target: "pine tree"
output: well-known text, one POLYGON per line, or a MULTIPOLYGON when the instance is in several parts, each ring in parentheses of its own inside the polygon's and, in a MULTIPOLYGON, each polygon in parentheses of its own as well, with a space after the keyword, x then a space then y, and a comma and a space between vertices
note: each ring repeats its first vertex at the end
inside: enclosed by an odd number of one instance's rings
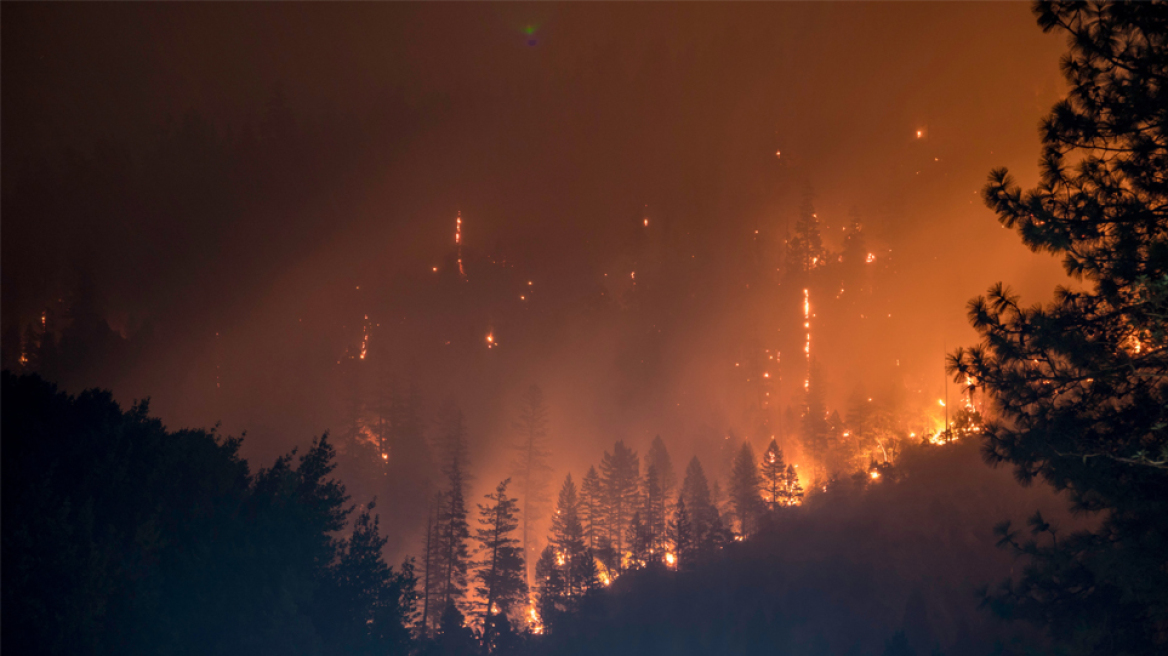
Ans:
POLYGON ((584 530, 580 520, 580 503, 575 485, 569 473, 566 478, 559 494, 556 509, 552 517, 552 541, 557 555, 557 563, 561 568, 566 593, 569 597, 579 595, 584 589, 587 577, 585 560, 587 548, 584 542, 584 530), (559 564, 561 558, 563 563, 559 564))
POLYGON ((730 482, 730 497, 741 535, 746 536, 754 531, 761 508, 760 492, 762 485, 752 449, 748 441, 743 442, 732 468, 730 482))
POLYGON ((779 448, 773 437, 760 463, 760 477, 766 501, 772 513, 778 506, 784 505, 781 500, 782 494, 786 488, 786 466, 781 448, 779 448))
POLYGON ((1168 3, 1039 3, 1034 9, 1043 30, 1067 32, 1070 51, 1061 64, 1071 90, 1042 123, 1043 149, 1038 187, 1023 194, 1005 169, 993 170, 984 195, 1004 226, 1015 229, 1032 250, 1061 254, 1066 273, 1085 282, 1080 289, 1058 288, 1051 304, 1026 307, 1001 282, 969 305, 970 321, 982 337, 981 345, 954 353, 948 363, 957 381, 972 380, 994 406, 997 416, 986 423, 984 453, 991 464, 1011 464, 1022 483, 1038 478, 1067 493, 1075 511, 1102 514, 1094 530, 1061 537, 1039 514, 1031 521, 1031 538, 1023 539, 1005 523, 999 530, 1003 542, 1028 559, 1026 572, 989 597, 999 611, 1043 625, 1071 653, 1143 654, 1168 651, 1168 569, 1165 558, 1168 531, 1168 182, 1168 3))
POLYGON ((656 465, 650 463, 646 472, 642 501, 641 516, 644 522, 644 549, 648 555, 646 560, 655 562, 661 558, 664 548, 666 530, 666 522, 665 497, 660 484, 656 465))
MULTIPOLYGON (((551 469, 547 462, 549 455, 547 428, 547 412, 542 391, 538 386, 532 384, 524 394, 520 414, 513 427, 517 437, 512 447, 514 454, 512 466, 513 476, 517 482, 523 506, 522 531, 522 546, 525 557, 531 552, 534 535, 532 525, 540 519, 546 507, 545 497, 551 474, 551 469)), ((525 570, 525 581, 529 577, 525 570)))
POLYGON ((581 513, 584 526, 587 545, 590 550, 597 550, 600 546, 601 539, 605 531, 604 523, 603 498, 602 484, 595 468, 590 466, 582 482, 581 493, 581 513))
POLYGON ((711 500, 710 490, 700 462, 695 455, 688 465, 682 486, 681 497, 684 501, 691 530, 692 552, 692 559, 697 560, 708 557, 717 547, 721 539, 719 532, 722 523, 718 511, 711 500))
POLYGON ((442 609, 452 603, 462 605, 466 590, 469 561, 468 541, 470 537, 465 500, 466 479, 464 472, 468 457, 462 413, 452 402, 447 402, 439 418, 439 430, 436 447, 441 468, 447 479, 435 525, 434 554, 430 559, 436 575, 431 584, 434 588, 430 601, 442 609))
POLYGON ((484 632, 483 643, 488 646, 492 644, 491 633, 496 615, 507 615, 514 605, 521 603, 527 596, 526 569, 519 541, 511 535, 518 529, 518 500, 507 495, 507 488, 510 478, 499 483, 494 493, 484 496, 490 503, 478 505, 480 516, 475 538, 479 544, 478 551, 482 559, 477 562, 476 578, 479 583, 475 593, 484 600, 483 619, 484 632))
POLYGON ((798 505, 802 503, 804 492, 799 480, 795 466, 793 464, 787 466, 785 481, 785 486, 781 493, 781 498, 783 505, 789 506, 798 505))
POLYGON ((622 571, 625 550, 629 543, 631 517, 638 504, 640 471, 638 454, 624 445, 623 441, 617 441, 611 454, 606 451, 603 456, 601 464, 601 478, 605 510, 606 542, 614 551, 611 558, 611 565, 618 571, 622 571))
POLYGON ((693 528, 683 495, 679 497, 676 506, 675 518, 671 528, 673 547, 676 562, 678 567, 689 566, 695 551, 693 528))
POLYGON ((445 502, 438 517, 437 557, 434 562, 438 568, 437 592, 435 600, 440 602, 440 608, 452 603, 460 605, 465 594, 469 564, 469 553, 467 541, 470 537, 463 491, 463 483, 457 461, 450 472, 449 488, 445 493, 445 502))
POLYGON ((565 611, 566 589, 561 569, 558 564, 554 547, 549 544, 544 549, 536 564, 535 571, 536 588, 538 592, 538 612, 543 624, 546 633, 552 633, 556 623, 557 616, 565 611))
POLYGON ((786 279, 793 281, 805 281, 810 272, 826 263, 826 252, 822 243, 818 216, 815 211, 813 193, 808 188, 804 194, 794 229, 788 240, 785 259, 786 265, 786 279))
MULTIPOLYGON (((646 456, 646 465, 655 469, 662 497, 667 500, 673 499, 677 484, 676 476, 669 453, 661 437, 656 435, 646 456)), ((666 503, 667 512, 670 504, 666 503)))

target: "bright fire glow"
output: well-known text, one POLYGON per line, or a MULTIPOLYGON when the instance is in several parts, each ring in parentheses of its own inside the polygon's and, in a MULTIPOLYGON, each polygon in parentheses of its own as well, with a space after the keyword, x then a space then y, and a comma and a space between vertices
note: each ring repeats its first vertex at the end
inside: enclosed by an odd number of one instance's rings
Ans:
POLYGON ((672 553, 665 553, 665 561, 668 566, 672 567, 676 565, 676 556, 672 553))

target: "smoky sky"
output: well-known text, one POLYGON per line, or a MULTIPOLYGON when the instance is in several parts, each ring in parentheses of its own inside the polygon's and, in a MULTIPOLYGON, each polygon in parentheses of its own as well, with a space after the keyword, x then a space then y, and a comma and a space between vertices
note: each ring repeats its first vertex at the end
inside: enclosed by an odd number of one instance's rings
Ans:
MULTIPOLYGON (((420 382, 430 408, 451 397, 464 408, 479 470, 501 472, 509 426, 522 390, 537 382, 548 394, 556 470, 580 472, 617 438, 644 450, 655 433, 667 439, 676 464, 716 449, 727 430, 761 442, 741 416, 742 392, 734 366, 749 344, 770 343, 773 318, 801 312, 764 296, 747 253, 778 251, 805 195, 812 193, 828 247, 838 249, 853 217, 863 223, 878 271, 880 314, 839 320, 814 346, 829 380, 829 406, 840 406, 855 387, 894 383, 932 403, 943 393, 942 351, 975 339, 964 317, 965 301, 1002 279, 1032 301, 1045 299, 1061 273, 1051 257, 1029 253, 983 206, 977 194, 991 168, 1008 165, 1025 185, 1037 176, 1038 120, 1061 95, 1061 37, 1041 33, 1025 5, 1016 3, 540 4, 52 4, 6 4, 3 25, 3 312, 6 325, 34 322, 44 307, 89 288, 110 327, 128 340, 149 332, 148 347, 76 383, 109 387, 122 402, 151 396, 153 410, 172 428, 221 424, 224 433, 246 433, 245 454, 262 462, 338 424, 345 398, 339 364, 366 340, 370 364, 420 382), (454 232, 457 213, 462 215, 465 279, 458 274, 454 232)), ((792 367, 780 403, 793 404, 799 376, 792 367)))

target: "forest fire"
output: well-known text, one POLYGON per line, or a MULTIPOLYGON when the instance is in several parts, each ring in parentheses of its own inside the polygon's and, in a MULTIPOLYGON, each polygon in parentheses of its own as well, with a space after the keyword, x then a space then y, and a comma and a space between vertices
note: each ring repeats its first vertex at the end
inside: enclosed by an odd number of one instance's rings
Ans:
POLYGON ((577 4, 408 6, 391 3, 164 6, 17 3, 4 7, 2 313, 4 646, 14 653, 275 653, 499 656, 585 654, 813 654, 1168 653, 1168 566, 1168 201, 1163 172, 1168 158, 1168 0, 1120 3, 751 4, 686 6, 577 4))

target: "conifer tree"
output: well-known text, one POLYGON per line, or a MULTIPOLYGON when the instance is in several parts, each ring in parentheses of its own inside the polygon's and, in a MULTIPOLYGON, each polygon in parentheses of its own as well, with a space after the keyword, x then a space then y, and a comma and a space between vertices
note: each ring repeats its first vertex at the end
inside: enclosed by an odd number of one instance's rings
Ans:
POLYGON ((752 448, 747 440, 743 442, 732 468, 730 483, 730 499, 739 525, 740 535, 747 536, 756 529, 756 524, 761 508, 760 492, 762 484, 752 448))
POLYGON ((535 571, 536 588, 538 592, 538 613, 544 625, 546 633, 552 633, 556 624, 557 616, 565 610, 566 589, 561 569, 558 565, 554 547, 550 544, 544 548, 536 564, 535 571))
POLYGON ((498 615, 507 615, 514 606, 526 599, 527 587, 524 574, 526 570, 521 547, 513 534, 518 528, 518 500, 507 495, 507 488, 510 478, 498 484, 494 493, 484 496, 490 503, 478 505, 480 516, 475 538, 479 544, 479 554, 481 558, 477 563, 476 579, 480 582, 475 592, 484 600, 483 619, 484 632, 483 643, 489 647, 492 643, 490 632, 495 626, 494 617, 498 615))
POLYGON ((647 560, 656 561, 660 559, 664 547, 666 528, 666 522, 665 497, 660 484, 656 465, 650 463, 646 472, 641 512, 644 523, 644 548, 649 556, 647 560))
MULTIPOLYGON (((514 455, 512 466, 512 474, 516 481, 523 509, 521 542, 525 557, 531 552, 534 539, 533 524, 539 521, 547 505, 545 497, 551 478, 551 469, 547 462, 549 455, 547 428, 547 411, 542 391, 537 385, 531 385, 523 395, 521 412, 513 427, 517 436, 512 447, 514 455)), ((529 577, 525 570, 525 581, 529 577)))
POLYGON ((675 518, 671 526, 672 540, 675 557, 679 567, 686 566, 688 567, 695 551, 693 528, 685 502, 684 494, 677 499, 675 518))
POLYGON ((1078 289, 1058 288, 1052 303, 1027 307, 1001 282, 969 304, 969 315, 982 344, 953 354, 948 363, 957 381, 971 380, 993 404, 996 416, 986 424, 984 453, 991 464, 1011 464, 1019 481, 1042 480, 1067 493, 1075 511, 1102 514, 1095 529, 1065 537, 1039 515, 1031 521, 1031 538, 1021 538, 1006 523, 999 530, 1003 542, 1028 559, 1026 571, 989 598, 1002 613, 1041 624, 1072 653, 1165 653, 1168 643, 1168 429, 1168 113, 1168 3, 1122 3, 1051 2, 1034 6, 1042 30, 1066 32, 1070 50, 1061 64, 1071 90, 1043 122, 1039 186, 1023 194, 1005 169, 992 171, 984 196, 1003 226, 1015 229, 1030 249, 1062 255, 1065 272, 1085 283, 1078 289))
POLYGON ((787 466, 785 481, 785 486, 781 493, 781 497, 783 504, 789 506, 798 505, 802 503, 804 492, 798 477, 794 464, 787 466))
POLYGON ((778 506, 784 505, 781 500, 787 485, 787 473, 782 451, 778 446, 776 441, 773 437, 760 462, 760 477, 766 501, 772 513, 778 506))
MULTIPOLYGON (((652 442, 646 457, 646 466, 655 468, 662 497, 667 500, 673 499, 677 484, 676 476, 669 453, 661 437, 657 435, 652 442)), ((666 506, 668 512, 669 501, 667 501, 666 506)))
POLYGON ((701 559, 706 557, 716 549, 722 539, 722 522, 718 511, 711 500, 710 490, 700 462, 695 455, 688 464, 680 496, 685 502, 691 533, 692 559, 701 559))
POLYGON ((596 550, 600 548, 600 541, 605 532, 604 519, 602 484, 595 468, 590 466, 582 482, 581 493, 581 516, 585 531, 586 542, 589 549, 596 550))
POLYGON ((805 281, 808 274, 813 270, 826 263, 826 252, 823 246, 818 217, 814 207, 813 193, 807 188, 804 195, 793 231, 788 239, 785 259, 787 280, 805 281))
POLYGON ((468 541, 470 537, 465 500, 466 479, 464 472, 468 456, 462 413, 451 401, 444 406, 438 422, 439 426, 436 448, 441 468, 446 478, 445 488, 442 492, 442 500, 435 525, 434 553, 431 559, 431 566, 435 571, 432 584, 435 588, 431 600, 439 609, 451 604, 462 604, 466 590, 469 561, 468 541))
POLYGON ((579 518, 580 504, 575 485, 569 473, 565 480, 558 497, 556 509, 552 517, 552 540, 557 556, 557 564, 562 568, 562 576, 566 595, 570 597, 578 595, 583 591, 586 584, 587 576, 585 560, 588 559, 586 546, 584 542, 584 530, 579 518), (559 565, 561 558, 563 563, 559 565))
POLYGON ((606 451, 603 456, 601 464, 601 479, 605 505, 606 546, 610 546, 614 551, 611 558, 612 565, 618 572, 622 569, 625 550, 629 543, 631 517, 638 505, 640 471, 638 454, 624 445, 623 441, 617 441, 611 454, 606 451))

